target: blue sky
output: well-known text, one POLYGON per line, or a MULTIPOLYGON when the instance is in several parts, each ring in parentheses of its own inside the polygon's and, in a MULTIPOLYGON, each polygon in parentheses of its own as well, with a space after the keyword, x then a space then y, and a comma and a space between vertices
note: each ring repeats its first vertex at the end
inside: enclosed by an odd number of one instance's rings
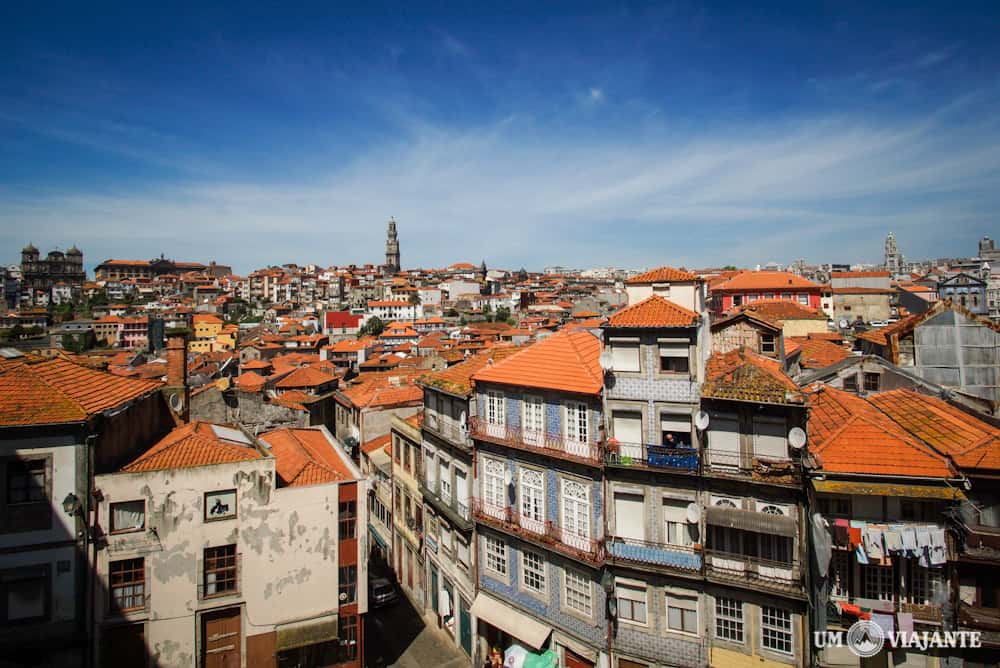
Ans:
POLYGON ((90 267, 108 257, 219 260, 242 272, 271 263, 380 262, 388 216, 398 220, 404 266, 437 266, 484 259, 493 267, 703 265, 776 261, 878 261, 885 232, 894 231, 906 256, 971 255, 980 236, 1000 234, 1000 5, 994 2, 878 7, 865 3, 597 4, 579 3, 389 4, 317 2, 314 6, 161 4, 12 3, 0 7, 0 260, 10 264, 29 240, 43 250, 79 244, 90 267))

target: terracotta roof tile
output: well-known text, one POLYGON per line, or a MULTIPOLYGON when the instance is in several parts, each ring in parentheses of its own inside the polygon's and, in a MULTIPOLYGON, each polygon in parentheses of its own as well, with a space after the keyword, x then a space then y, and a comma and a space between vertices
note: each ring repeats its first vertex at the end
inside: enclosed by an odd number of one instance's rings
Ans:
POLYGON ((955 477, 956 473, 946 458, 915 438, 866 399, 822 384, 815 384, 806 389, 811 405, 809 426, 811 451, 819 456, 822 470, 838 473, 949 478, 955 477))
POLYGON ((393 371, 365 373, 352 380, 347 386, 342 388, 338 395, 357 407, 370 407, 389 406, 414 402, 422 402, 422 389, 415 384, 417 377, 425 371, 414 368, 401 368, 393 371))
POLYGON ((677 269, 667 266, 663 266, 637 275, 629 278, 624 282, 627 284, 636 284, 660 282, 680 282, 697 281, 702 280, 696 275, 683 269, 677 269))
POLYGON ((778 289, 806 289, 818 291, 822 286, 804 278, 788 272, 776 271, 743 271, 729 279, 712 287, 712 291, 734 291, 778 289))
POLYGON ((797 353, 799 357, 799 365, 805 369, 816 369, 828 367, 851 356, 852 352, 842 346, 827 340, 804 337, 791 337, 786 339, 785 348, 786 356, 790 357, 797 353))
POLYGON ((330 375, 319 370, 308 366, 297 368, 276 382, 275 387, 279 389, 302 388, 312 388, 336 382, 338 377, 330 375))
POLYGON ((501 346, 480 352, 457 364, 450 366, 443 370, 426 374, 420 377, 419 382, 426 386, 441 389, 452 394, 463 396, 468 396, 473 392, 472 376, 487 365, 491 361, 497 363, 521 351, 523 347, 501 346))
POLYGON ((695 312, 680 306, 658 295, 653 295, 635 304, 624 308, 611 315, 607 322, 607 327, 689 327, 696 324, 699 317, 695 312))
POLYGON ((960 468, 1000 470, 1000 430, 938 398, 924 395, 908 389, 899 389, 873 395, 868 400, 903 428, 941 453, 951 456, 960 468))
POLYGON ((250 392, 256 392, 262 390, 266 383, 266 379, 262 376, 253 371, 246 371, 235 379, 236 384, 239 389, 250 392))
MULTIPOLYGON (((225 436, 225 432, 216 431, 213 424, 199 421, 194 421, 173 430, 139 457, 123 467, 124 472, 136 472, 193 467, 260 459, 264 457, 250 439, 244 435, 242 441, 231 440, 225 436)), ((224 427, 224 429, 238 431, 233 427, 224 427)))
POLYGON ((601 344, 595 336, 583 330, 560 331, 540 342, 526 347, 501 362, 485 367, 473 375, 473 381, 539 388, 584 394, 599 394, 603 387, 603 372, 599 363, 601 344))
POLYGON ((267 432, 261 435, 261 440, 271 448, 271 452, 275 459, 275 466, 278 477, 287 486, 302 486, 332 483, 355 478, 337 451, 335 443, 319 428, 283 428, 267 432))
POLYGON ((702 397, 720 399, 769 403, 801 405, 805 403, 804 397, 797 385, 783 371, 779 362, 770 358, 760 355, 746 348, 740 348, 721 354, 713 354, 706 365, 706 380, 702 388, 702 397))
POLYGON ((798 303, 792 300, 760 300, 737 308, 738 311, 754 314, 758 317, 773 322, 779 322, 787 320, 828 320, 827 315, 820 311, 798 303))
POLYGON ((88 368, 58 357, 49 361, 33 364, 19 364, 0 369, 0 425, 7 426, 77 422, 104 411, 127 403, 156 390, 162 386, 162 382, 127 378, 88 368))
POLYGON ((387 446, 391 440, 391 434, 386 434, 368 441, 361 446, 362 452, 369 454, 387 446))

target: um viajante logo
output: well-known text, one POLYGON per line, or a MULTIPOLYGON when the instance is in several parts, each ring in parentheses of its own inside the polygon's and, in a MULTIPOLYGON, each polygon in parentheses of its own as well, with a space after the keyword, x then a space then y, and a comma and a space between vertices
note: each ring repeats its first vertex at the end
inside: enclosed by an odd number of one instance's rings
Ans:
POLYGON ((834 647, 848 647, 857 657, 868 658, 877 655, 887 644, 893 648, 916 649, 922 651, 937 648, 981 648, 981 633, 968 631, 942 632, 887 631, 874 621, 868 620, 859 620, 852 625, 846 633, 841 631, 816 631, 813 638, 815 647, 820 649, 834 647))
POLYGON ((883 629, 876 623, 869 620, 859 620, 850 627, 847 633, 847 644, 850 650, 858 656, 864 658, 875 656, 882 650, 886 639, 883 629))

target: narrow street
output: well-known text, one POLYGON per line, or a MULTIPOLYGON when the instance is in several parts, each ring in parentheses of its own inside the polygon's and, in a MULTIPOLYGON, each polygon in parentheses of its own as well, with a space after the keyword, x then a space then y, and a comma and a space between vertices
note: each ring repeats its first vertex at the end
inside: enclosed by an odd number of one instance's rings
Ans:
POLYGON ((394 666, 405 668, 457 668, 469 665, 469 660, 454 644, 448 643, 438 630, 425 625, 423 619, 403 594, 398 603, 368 613, 366 627, 366 663, 369 668, 384 668, 394 666))

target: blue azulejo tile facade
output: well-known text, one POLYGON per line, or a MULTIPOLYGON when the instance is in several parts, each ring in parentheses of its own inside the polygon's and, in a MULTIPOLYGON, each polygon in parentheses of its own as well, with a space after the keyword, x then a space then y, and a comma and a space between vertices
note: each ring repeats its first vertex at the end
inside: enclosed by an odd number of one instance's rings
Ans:
POLYGON ((596 442, 602 420, 602 405, 599 398, 547 391, 538 389, 514 387, 481 383, 477 387, 476 411, 479 419, 486 419, 487 404, 486 391, 497 391, 503 393, 504 399, 505 424, 509 429, 520 430, 522 423, 522 402, 525 395, 541 397, 545 406, 545 417, 546 433, 552 435, 562 435, 563 429, 564 405, 569 401, 586 403, 588 407, 588 422, 590 429, 590 439, 596 442))
POLYGON ((605 594, 600 584, 600 572, 533 545, 523 543, 515 537, 495 532, 489 529, 480 529, 480 553, 479 588, 514 606, 548 626, 552 626, 564 633, 585 642, 598 651, 606 649, 606 609, 605 594), (564 602, 564 573, 568 569, 588 578, 591 597, 591 613, 589 621, 580 613, 569 611, 564 602), (531 593, 524 587, 520 552, 525 549, 543 555, 545 561, 544 568, 545 584, 543 593, 531 593), (487 536, 505 541, 507 548, 507 578, 502 577, 486 568, 485 541, 487 536))

